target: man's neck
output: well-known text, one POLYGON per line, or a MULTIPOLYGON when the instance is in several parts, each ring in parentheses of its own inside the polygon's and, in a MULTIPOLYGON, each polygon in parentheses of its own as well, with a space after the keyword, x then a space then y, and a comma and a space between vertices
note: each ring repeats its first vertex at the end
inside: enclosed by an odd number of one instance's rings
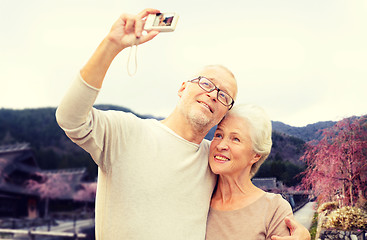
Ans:
POLYGON ((206 129, 198 129, 200 128, 194 126, 185 119, 185 118, 181 117, 177 117, 178 115, 173 113, 165 119, 161 121, 162 123, 173 131, 180 136, 188 141, 193 143, 200 144, 208 132, 209 132, 210 128, 206 129))

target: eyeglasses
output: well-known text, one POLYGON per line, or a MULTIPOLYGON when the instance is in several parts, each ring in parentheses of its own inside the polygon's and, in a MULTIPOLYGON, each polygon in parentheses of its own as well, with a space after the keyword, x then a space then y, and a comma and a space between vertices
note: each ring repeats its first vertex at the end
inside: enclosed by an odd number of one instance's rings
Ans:
POLYGON ((229 106, 229 110, 230 109, 233 107, 234 101, 232 97, 227 93, 222 90, 219 89, 213 82, 206 78, 202 76, 198 76, 200 77, 187 81, 189 82, 198 83, 198 84, 201 88, 207 92, 213 92, 211 91, 217 90, 217 98, 219 102, 226 106, 229 106))

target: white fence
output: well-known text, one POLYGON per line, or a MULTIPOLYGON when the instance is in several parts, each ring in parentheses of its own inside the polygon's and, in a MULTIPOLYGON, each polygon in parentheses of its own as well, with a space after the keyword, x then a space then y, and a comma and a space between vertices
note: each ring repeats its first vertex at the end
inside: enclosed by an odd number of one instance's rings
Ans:
POLYGON ((82 239, 87 237, 87 235, 83 233, 79 233, 61 232, 46 231, 32 230, 31 230, 11 229, 0 229, 0 233, 4 233, 5 234, 7 233, 17 235, 22 235, 25 237, 29 236, 28 237, 28 239, 32 240, 36 239, 36 236, 41 236, 60 237, 68 237, 74 239, 82 239))

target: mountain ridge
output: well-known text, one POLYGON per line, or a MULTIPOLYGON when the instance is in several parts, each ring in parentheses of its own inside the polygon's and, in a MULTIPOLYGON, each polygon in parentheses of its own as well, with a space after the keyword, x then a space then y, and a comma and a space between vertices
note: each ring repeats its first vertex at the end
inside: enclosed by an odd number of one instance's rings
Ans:
POLYGON ((272 121, 272 126, 274 131, 288 134, 288 135, 299 138, 307 142, 315 139, 319 139, 321 135, 321 134, 320 130, 331 127, 332 126, 336 124, 338 122, 332 121, 320 121, 315 123, 309 124, 303 127, 297 127, 291 126, 279 121, 272 121))

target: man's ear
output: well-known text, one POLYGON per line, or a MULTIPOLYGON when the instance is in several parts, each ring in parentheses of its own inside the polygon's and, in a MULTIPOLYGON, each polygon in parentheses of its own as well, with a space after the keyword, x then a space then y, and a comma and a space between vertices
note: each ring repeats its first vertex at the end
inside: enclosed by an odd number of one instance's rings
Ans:
POLYGON ((187 86, 187 82, 183 82, 181 86, 178 91, 178 96, 181 98, 183 94, 183 93, 187 86))

